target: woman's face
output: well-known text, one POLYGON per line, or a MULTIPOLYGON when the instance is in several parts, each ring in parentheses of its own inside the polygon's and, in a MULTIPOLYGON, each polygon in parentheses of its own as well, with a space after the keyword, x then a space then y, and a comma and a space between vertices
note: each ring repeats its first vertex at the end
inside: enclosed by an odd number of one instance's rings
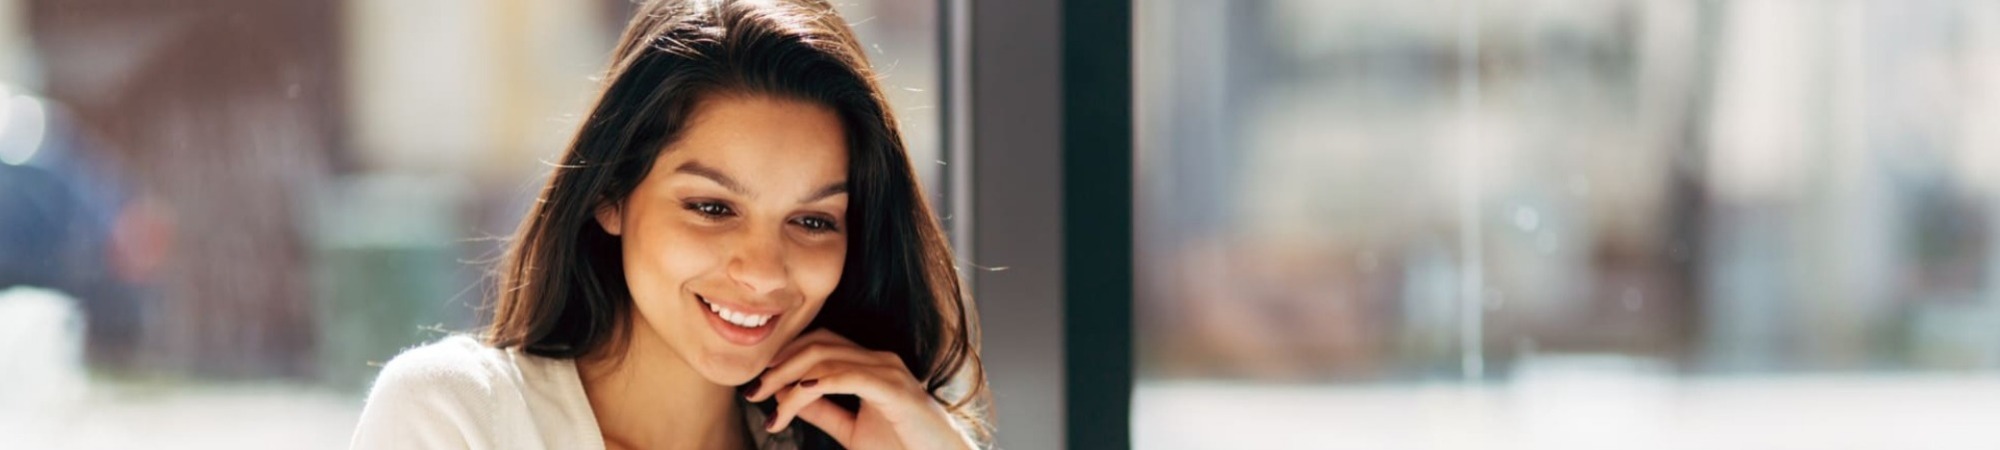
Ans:
POLYGON ((599 209, 596 218, 608 233, 621 236, 625 274, 635 305, 633 340, 658 338, 665 347, 713 383, 727 385, 743 384, 761 372, 780 347, 797 336, 818 312, 841 277, 846 249, 847 152, 843 128, 833 110, 818 104, 751 95, 721 95, 701 100, 677 141, 662 152, 647 175, 620 207, 599 209))

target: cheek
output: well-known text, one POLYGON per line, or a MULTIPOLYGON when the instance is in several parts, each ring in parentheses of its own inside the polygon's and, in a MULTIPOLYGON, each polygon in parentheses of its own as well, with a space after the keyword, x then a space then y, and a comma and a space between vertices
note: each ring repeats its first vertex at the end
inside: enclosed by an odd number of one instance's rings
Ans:
POLYGON ((826 298, 837 286, 843 271, 845 260, 845 248, 839 244, 825 248, 802 249, 793 263, 794 278, 801 292, 810 300, 816 303, 823 303, 826 298))
POLYGON ((689 230, 666 223, 642 224, 626 233, 623 244, 626 278, 636 302, 658 304, 678 298, 680 289, 686 282, 714 265, 715 253, 710 241, 689 230))

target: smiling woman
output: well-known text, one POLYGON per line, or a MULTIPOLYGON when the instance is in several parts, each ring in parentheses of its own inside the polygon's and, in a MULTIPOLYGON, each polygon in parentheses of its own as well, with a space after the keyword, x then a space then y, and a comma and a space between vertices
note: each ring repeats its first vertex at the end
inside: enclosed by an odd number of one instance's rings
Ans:
POLYGON ((620 237, 627 284, 635 300, 635 314, 658 327, 633 330, 675 336, 665 340, 680 355, 701 355, 709 360, 693 366, 711 379, 739 384, 759 373, 779 343, 768 340, 778 328, 796 333, 812 320, 841 277, 847 244, 842 234, 848 204, 845 144, 840 121, 830 109, 814 104, 768 97, 725 96, 700 102, 685 133, 659 157, 653 169, 624 202, 605 204, 596 210, 596 221, 608 234, 620 237))
POLYGON ((501 267, 492 320, 483 338, 456 337, 405 352, 388 363, 375 383, 355 437, 355 447, 572 448, 970 448, 987 434, 980 413, 986 402, 975 312, 958 279, 940 227, 926 202, 872 70, 846 24, 823 1, 654 1, 645 5, 623 35, 599 98, 519 231, 501 267))

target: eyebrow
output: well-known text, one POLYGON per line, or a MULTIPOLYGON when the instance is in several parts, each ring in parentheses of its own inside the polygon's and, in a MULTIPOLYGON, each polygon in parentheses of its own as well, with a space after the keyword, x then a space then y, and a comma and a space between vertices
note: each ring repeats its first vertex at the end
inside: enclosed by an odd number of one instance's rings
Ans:
POLYGON ((836 195, 848 193, 847 182, 845 180, 831 183, 817 190, 812 194, 801 199, 799 203, 809 203, 836 195))
POLYGON ((677 167, 673 172, 704 177, 739 195, 750 196, 748 192, 740 183, 718 170, 695 161, 689 161, 677 167))
MULTIPOLYGON (((688 161, 675 168, 674 172, 706 178, 739 195, 755 197, 743 185, 719 170, 696 161, 688 161)), ((808 203, 848 192, 847 181, 844 180, 827 184, 801 199, 799 203, 808 203)))

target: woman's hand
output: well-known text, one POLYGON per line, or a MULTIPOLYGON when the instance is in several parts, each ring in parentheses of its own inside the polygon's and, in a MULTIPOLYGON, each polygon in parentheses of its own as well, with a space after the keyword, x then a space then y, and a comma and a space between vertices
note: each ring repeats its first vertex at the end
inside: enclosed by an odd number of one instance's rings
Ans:
POLYGON ((805 420, 826 432, 846 448, 861 450, 894 449, 973 449, 973 444, 953 424, 950 414, 934 400, 895 353, 864 348, 828 330, 820 329, 804 335, 789 343, 777 353, 772 366, 761 375, 746 396, 752 402, 775 396, 779 406, 766 422, 766 431, 784 430, 794 418, 805 420), (851 394, 862 399, 858 411, 850 412, 825 398, 829 394, 851 394))

